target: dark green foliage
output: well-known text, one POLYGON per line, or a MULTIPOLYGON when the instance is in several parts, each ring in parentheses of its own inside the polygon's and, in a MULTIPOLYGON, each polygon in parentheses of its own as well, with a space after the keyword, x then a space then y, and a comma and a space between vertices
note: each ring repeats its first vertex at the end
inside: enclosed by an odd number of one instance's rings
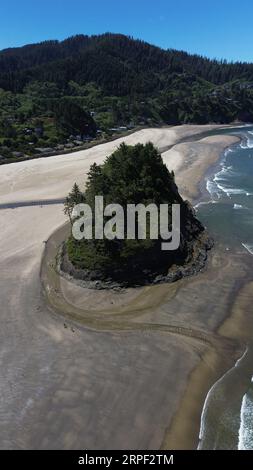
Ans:
POLYGON ((85 194, 87 202, 93 207, 95 195, 104 195, 104 204, 116 203, 120 204, 124 207, 131 203, 136 204, 141 203, 145 204, 154 203, 158 204, 165 203, 172 203, 181 200, 175 188, 173 176, 164 164, 158 151, 151 142, 145 145, 139 144, 133 146, 129 146, 124 143, 105 161, 103 166, 92 165, 89 173, 87 186, 85 194))
POLYGON ((132 39, 122 35, 108 34, 97 36, 76 36, 61 42, 55 41, 46 41, 42 43, 1 51, 0 56, 0 87, 6 89, 14 91, 22 91, 24 85, 34 80, 47 81, 57 83, 60 88, 64 88, 69 81, 73 80, 80 84, 94 82, 103 87, 107 94, 120 96, 132 93, 148 93, 161 85, 171 73, 188 73, 193 74, 215 84, 220 85, 237 79, 252 80, 253 74, 253 65, 245 63, 228 63, 224 61, 213 60, 171 49, 165 51, 141 41, 132 39))
POLYGON ((74 206, 85 201, 84 194, 80 191, 79 186, 75 183, 71 191, 66 198, 64 205, 64 211, 65 215, 67 215, 70 220, 70 221, 72 225, 72 220, 71 216, 74 206))
POLYGON ((19 151, 30 156, 37 153, 36 148, 51 147, 58 149, 56 145, 69 143, 70 135, 86 135, 95 136, 97 127, 101 131, 99 135, 113 135, 113 128, 121 126, 131 128, 144 125, 148 126, 187 123, 205 124, 210 122, 227 123, 237 120, 246 121, 253 121, 253 64, 218 61, 170 49, 166 51, 130 37, 114 34, 106 34, 99 36, 76 36, 63 41, 48 41, 19 48, 9 49, 0 52, 0 155, 7 155, 2 140, 7 139, 9 151, 19 151), (37 118, 42 122, 43 134, 35 131, 37 118))
POLYGON ((73 135, 90 136, 96 136, 96 125, 92 117, 86 112, 77 104, 70 99, 64 98, 58 101, 55 105, 55 110, 56 124, 59 131, 63 136, 67 137, 72 134, 73 135))
MULTIPOLYGON (((104 206, 113 203, 118 203, 124 208, 125 222, 125 239, 103 240, 94 239, 77 241, 71 236, 67 244, 67 250, 70 261, 78 268, 99 271, 101 275, 117 278, 124 278, 127 274, 132 278, 139 278, 144 273, 159 272, 166 273, 169 266, 175 262, 181 263, 188 254, 186 245, 183 241, 178 251, 172 252, 165 252, 161 250, 161 239, 154 240, 149 237, 149 217, 146 224, 147 238, 143 240, 139 239, 131 240, 126 240, 126 224, 127 204, 136 204, 141 203, 146 206, 151 203, 155 203, 159 208, 162 203, 169 204, 169 215, 172 203, 181 204, 182 230, 182 236, 186 238, 187 226, 187 221, 191 216, 186 204, 179 195, 174 179, 174 174, 169 172, 157 150, 151 142, 145 145, 139 144, 133 147, 123 144, 108 158, 102 166, 93 165, 90 170, 87 184, 83 199, 93 210, 93 220, 94 218, 95 196, 104 196, 104 206)), ((80 199, 78 191, 76 202, 80 199)), ((108 220, 105 216, 104 223, 108 220)))
POLYGON ((12 124, 7 120, 2 119, 0 122, 0 135, 6 138, 15 138, 16 136, 16 131, 12 124))

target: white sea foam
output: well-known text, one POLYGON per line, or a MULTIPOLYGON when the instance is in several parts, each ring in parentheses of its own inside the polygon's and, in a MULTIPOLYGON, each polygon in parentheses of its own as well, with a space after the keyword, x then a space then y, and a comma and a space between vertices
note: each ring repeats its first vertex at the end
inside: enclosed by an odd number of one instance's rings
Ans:
POLYGON ((242 209, 246 208, 245 207, 239 204, 234 204, 233 208, 236 210, 242 209))
POLYGON ((211 198, 216 198, 216 199, 221 197, 221 196, 217 183, 213 180, 207 180, 206 187, 207 190, 211 196, 211 198))
POLYGON ((204 205, 215 204, 219 203, 217 202, 219 201, 212 200, 210 201, 202 201, 198 203, 194 206, 195 211, 196 210, 200 207, 204 205))
POLYGON ((209 203, 207 202, 202 201, 202 202, 197 203, 194 207, 195 211, 196 210, 200 207, 209 203))
MULTIPOLYGON (((200 430, 199 433, 199 444, 197 450, 201 450, 201 445, 203 441, 203 439, 205 435, 205 425, 208 406, 208 403, 211 397, 213 392, 231 371, 233 368, 228 371, 212 386, 207 395, 204 404, 201 416, 200 430)), ((242 356, 236 362, 234 367, 237 368, 246 355, 248 351, 248 347, 246 349, 242 356)))
POLYGON ((245 149, 249 148, 247 141, 245 141, 247 142, 243 141, 240 143, 240 147, 243 149, 245 149))
MULTIPOLYGON (((253 148, 253 141, 251 137, 247 135, 246 140, 243 140, 240 144, 240 146, 242 149, 246 149, 253 148)), ((248 131, 248 134, 253 135, 253 132, 252 131, 248 131)))
POLYGON ((234 149, 230 147, 226 149, 224 153, 225 156, 229 155, 228 154, 233 152, 234 150, 234 149))
POLYGON ((221 382, 224 376, 223 376, 212 386, 207 395, 205 400, 202 412, 201 419, 199 435, 199 444, 197 450, 201 450, 201 446, 205 433, 205 423, 207 411, 207 406, 212 393, 220 382, 221 382))
POLYGON ((226 187, 225 182, 226 178, 231 176, 238 175, 233 171, 233 167, 229 166, 225 166, 223 161, 222 167, 220 171, 216 173, 213 179, 208 179, 206 184, 206 188, 212 198, 216 199, 216 200, 221 198, 223 193, 229 197, 232 195, 243 195, 250 194, 243 189, 226 187))
POLYGON ((232 195, 247 195, 247 191, 243 190, 245 189, 239 188, 228 188, 224 186, 221 186, 223 191, 230 197, 232 195))
POLYGON ((221 181, 223 181, 223 178, 219 178, 219 176, 217 176, 212 180, 208 180, 206 186, 207 190, 211 196, 211 197, 215 197, 219 199, 221 198, 222 193, 226 194, 229 198, 233 195, 250 195, 252 194, 246 192, 245 189, 239 188, 235 188, 227 187, 223 184, 221 184, 221 181))
POLYGON ((240 417, 239 439, 238 442, 238 450, 253 450, 253 425, 252 427, 253 419, 253 402, 247 393, 243 398, 242 403, 240 417))
POLYGON ((240 363, 244 358, 248 352, 248 346, 245 351, 241 357, 236 361, 235 366, 236 367, 237 367, 241 364, 240 363))
POLYGON ((252 244, 242 243, 242 245, 249 253, 253 255, 253 246, 252 244))
POLYGON ((220 181, 225 179, 223 178, 227 176, 231 176, 235 175, 235 172, 232 171, 232 167, 229 167, 223 166, 221 170, 217 173, 216 173, 214 177, 214 181, 220 181))
POLYGON ((231 197, 231 195, 251 195, 244 190, 246 189, 239 188, 235 188, 227 187, 226 185, 226 181, 227 177, 236 176, 238 176, 238 172, 234 171, 232 166, 227 166, 223 164, 223 165, 220 171, 216 173, 213 179, 214 180, 209 180, 207 189, 211 195, 215 195, 215 194, 220 198, 222 193, 228 195, 226 196, 231 197))

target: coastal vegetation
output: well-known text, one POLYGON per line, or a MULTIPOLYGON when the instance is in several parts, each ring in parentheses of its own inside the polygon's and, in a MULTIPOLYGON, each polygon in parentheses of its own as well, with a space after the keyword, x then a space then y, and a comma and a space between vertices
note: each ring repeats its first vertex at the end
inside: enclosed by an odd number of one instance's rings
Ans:
POLYGON ((227 123, 237 120, 253 122, 253 64, 240 63, 212 60, 180 51, 162 49, 122 35, 105 34, 98 36, 75 36, 63 41, 48 41, 19 48, 6 49, 0 52, 0 163, 29 156, 59 152, 77 147, 90 140, 106 138, 118 132, 139 126, 172 125, 184 123, 204 124, 209 123, 227 123))
MULTIPOLYGON (((71 235, 65 245, 63 252, 63 270, 67 271, 84 280, 118 281, 124 285, 144 284, 149 282, 166 280, 171 266, 182 266, 191 261, 196 254, 196 246, 202 249, 208 247, 207 239, 201 246, 201 242, 205 237, 205 231, 203 226, 196 218, 191 206, 181 198, 176 185, 173 171, 169 172, 158 151, 151 142, 145 145, 139 144, 132 146, 122 144, 113 154, 108 157, 103 165, 92 164, 89 172, 86 188, 83 193, 76 184, 66 199, 65 206, 65 212, 73 223, 71 215, 74 204, 87 203, 91 209, 95 218, 95 198, 103 195, 104 205, 115 204, 120 204, 126 217, 128 204, 142 204, 146 207, 150 204, 155 204, 157 208, 162 204, 168 204, 168 229, 172 226, 171 204, 180 204, 180 231, 181 237, 179 249, 172 251, 163 251, 161 247, 162 240, 160 236, 156 239, 150 236, 151 225, 148 213, 145 223, 146 238, 128 239, 126 231, 126 224, 124 224, 124 238, 120 239, 116 236, 112 239, 105 238, 97 240, 94 233, 92 239, 77 240, 71 235)), ((179 269, 171 280, 181 277, 179 269)), ((137 213, 135 221, 137 228, 138 218, 137 213)), ((104 215, 104 224, 109 219, 104 215)))

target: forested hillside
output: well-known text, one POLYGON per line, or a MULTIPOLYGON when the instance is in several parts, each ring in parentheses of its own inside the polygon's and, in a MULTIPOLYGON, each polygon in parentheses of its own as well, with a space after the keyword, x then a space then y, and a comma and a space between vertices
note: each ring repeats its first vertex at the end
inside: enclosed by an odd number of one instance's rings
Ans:
POLYGON ((48 41, 19 48, 7 49, 0 52, 0 155, 5 159, 21 152, 31 156, 43 150, 61 149, 62 146, 75 146, 86 140, 140 125, 151 125, 212 122, 225 123, 236 120, 253 121, 253 64, 241 63, 230 63, 212 60, 180 51, 162 49, 122 35, 105 34, 100 36, 77 36, 61 41, 48 41))

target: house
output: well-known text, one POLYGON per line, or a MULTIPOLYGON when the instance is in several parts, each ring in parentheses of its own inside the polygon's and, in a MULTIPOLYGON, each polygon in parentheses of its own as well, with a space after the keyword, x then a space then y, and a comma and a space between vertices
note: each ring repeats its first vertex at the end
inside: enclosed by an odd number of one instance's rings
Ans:
POLYGON ((121 129, 118 127, 114 127, 116 128, 110 128, 109 131, 112 132, 120 132, 121 129))
POLYGON ((16 151, 12 152, 12 154, 15 158, 19 158, 23 156, 23 153, 21 152, 16 151))
POLYGON ((35 133, 38 138, 43 137, 44 130, 42 126, 37 126, 39 127, 35 127, 34 131, 35 133))
POLYGON ((31 135, 34 131, 34 129, 32 128, 24 128, 24 131, 23 132, 27 135, 31 135))
POLYGON ((75 146, 74 145, 73 143, 67 143, 66 145, 65 143, 65 148, 70 149, 71 149, 75 146))
POLYGON ((53 152, 53 148, 35 148, 35 151, 41 153, 49 153, 53 152))

